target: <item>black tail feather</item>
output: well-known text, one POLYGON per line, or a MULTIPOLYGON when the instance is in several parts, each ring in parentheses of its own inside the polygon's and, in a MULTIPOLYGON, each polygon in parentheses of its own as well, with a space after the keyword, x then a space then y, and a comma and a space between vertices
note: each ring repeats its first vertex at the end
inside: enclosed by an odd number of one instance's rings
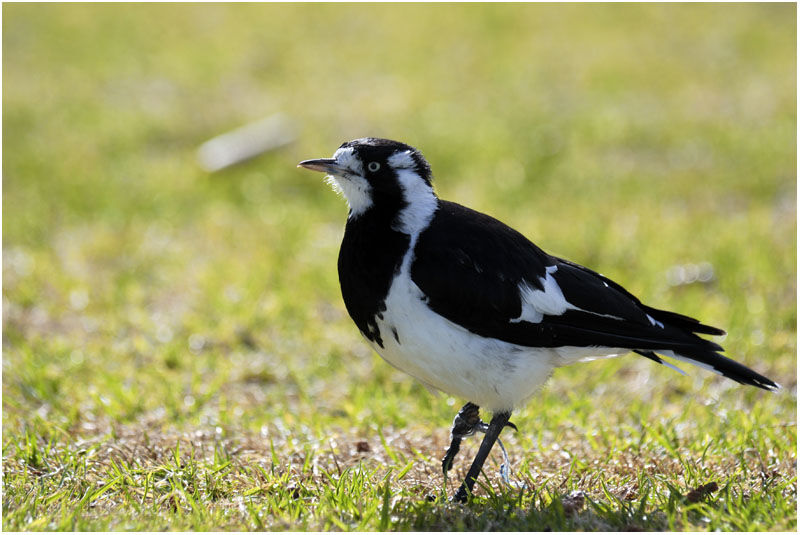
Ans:
MULTIPOLYGON (((670 351, 668 356, 679 360, 683 360, 708 369, 742 384, 750 385, 770 391, 776 391, 781 387, 777 383, 747 367, 714 351, 703 349, 689 352, 684 350, 681 355, 670 351)), ((636 350, 635 352, 654 361, 664 364, 663 360, 654 351, 636 350)), ((662 355, 666 351, 659 351, 662 355)))
POLYGON ((676 354, 675 358, 686 360, 697 365, 703 365, 709 367, 714 371, 724 376, 740 383, 755 386, 767 390, 776 390, 780 388, 778 384, 768 378, 741 364, 714 351, 700 350, 696 352, 683 352, 683 354, 676 354))

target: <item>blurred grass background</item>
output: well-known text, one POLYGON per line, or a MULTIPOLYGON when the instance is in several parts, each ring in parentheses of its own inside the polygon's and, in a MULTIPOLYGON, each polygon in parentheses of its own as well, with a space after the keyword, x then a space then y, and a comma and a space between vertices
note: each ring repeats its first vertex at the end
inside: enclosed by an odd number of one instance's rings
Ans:
MULTIPOLYGON (((531 528, 531 524, 491 524, 406 512, 367 519, 332 515, 313 491, 305 500, 319 510, 302 514, 261 506, 269 493, 241 474, 270 455, 269 443, 285 445, 284 455, 311 450, 335 457, 345 445, 363 438, 373 450, 411 441, 405 452, 428 477, 391 487, 406 503, 441 484, 436 463, 454 412, 464 401, 434 396, 370 352, 346 315, 338 290, 336 257, 347 208, 314 174, 294 168, 300 159, 329 156, 344 140, 370 135, 398 139, 420 148, 432 164, 439 195, 489 213, 512 225, 548 251, 587 265, 617 280, 653 306, 677 310, 729 330, 724 342, 729 355, 780 382, 785 390, 772 396, 693 369, 686 378, 633 356, 560 369, 537 401, 514 417, 522 432, 508 441, 516 469, 541 484, 545 452, 588 450, 568 458, 569 490, 579 489, 605 504, 585 475, 619 478, 621 487, 641 477, 597 466, 597 458, 611 462, 635 442, 652 454, 673 443, 698 458, 707 446, 723 460, 757 451, 762 466, 780 466, 781 490, 760 485, 762 500, 742 514, 715 507, 695 516, 661 505, 655 498, 694 481, 679 469, 646 504, 667 516, 637 523, 656 529, 795 529, 796 409, 796 8, 794 4, 658 5, 382 5, 360 4, 114 5, 4 4, 3 9, 3 512, 5 529, 247 529, 262 526, 317 529, 531 528), (161 514, 169 486, 137 494, 155 472, 151 465, 130 467, 127 490, 109 474, 107 448, 142 437, 160 437, 167 451, 181 443, 256 449, 220 472, 225 488, 213 500, 201 484, 192 496, 223 516, 201 516, 178 497, 167 522, 161 514), (196 163, 197 146, 215 135, 277 112, 288 116, 299 132, 293 144, 214 175, 196 163), (710 282, 676 285, 675 274, 701 264, 714 270, 710 282), (245 489, 255 505, 228 504, 245 489)), ((379 477, 366 478, 364 494, 386 509, 379 477)), ((304 464, 283 472, 322 493, 304 464)), ((715 472, 750 489, 748 475, 727 468, 715 472)), ((563 516, 550 527, 587 527, 563 516)), ((594 509, 606 529, 630 527, 610 520, 594 509)), ((369 454, 361 462, 383 467, 369 454)))

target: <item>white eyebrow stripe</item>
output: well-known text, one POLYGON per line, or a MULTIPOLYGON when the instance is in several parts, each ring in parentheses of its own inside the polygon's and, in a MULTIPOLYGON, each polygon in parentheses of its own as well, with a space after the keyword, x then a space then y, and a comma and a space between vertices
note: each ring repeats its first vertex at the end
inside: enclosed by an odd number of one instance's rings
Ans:
POLYGON ((364 175, 362 162, 360 160, 356 155, 353 147, 339 148, 334 154, 333 157, 339 165, 350 170, 355 174, 362 176, 364 175))
POLYGON ((416 162, 413 158, 410 150, 406 150, 397 152, 389 157, 387 161, 393 168, 400 169, 412 169, 416 167, 416 162))

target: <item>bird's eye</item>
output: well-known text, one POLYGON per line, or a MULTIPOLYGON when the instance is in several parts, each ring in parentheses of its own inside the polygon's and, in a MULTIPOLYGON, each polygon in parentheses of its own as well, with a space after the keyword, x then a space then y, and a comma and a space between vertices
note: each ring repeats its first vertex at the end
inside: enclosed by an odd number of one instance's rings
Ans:
POLYGON ((367 167, 370 172, 375 172, 379 170, 381 165, 377 162, 370 162, 367 167))

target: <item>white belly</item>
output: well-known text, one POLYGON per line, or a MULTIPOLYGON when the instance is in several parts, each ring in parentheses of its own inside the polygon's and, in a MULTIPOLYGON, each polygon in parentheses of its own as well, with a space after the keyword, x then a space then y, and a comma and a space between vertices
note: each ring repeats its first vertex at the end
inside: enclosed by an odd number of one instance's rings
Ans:
POLYGON ((433 312, 424 302, 424 294, 411 280, 406 270, 402 270, 400 276, 395 279, 385 302, 386 310, 377 321, 384 347, 372 343, 373 348, 389 363, 430 386, 493 411, 516 409, 533 395, 549 377, 554 367, 567 363, 557 350, 548 348, 530 348, 479 336, 433 312))

